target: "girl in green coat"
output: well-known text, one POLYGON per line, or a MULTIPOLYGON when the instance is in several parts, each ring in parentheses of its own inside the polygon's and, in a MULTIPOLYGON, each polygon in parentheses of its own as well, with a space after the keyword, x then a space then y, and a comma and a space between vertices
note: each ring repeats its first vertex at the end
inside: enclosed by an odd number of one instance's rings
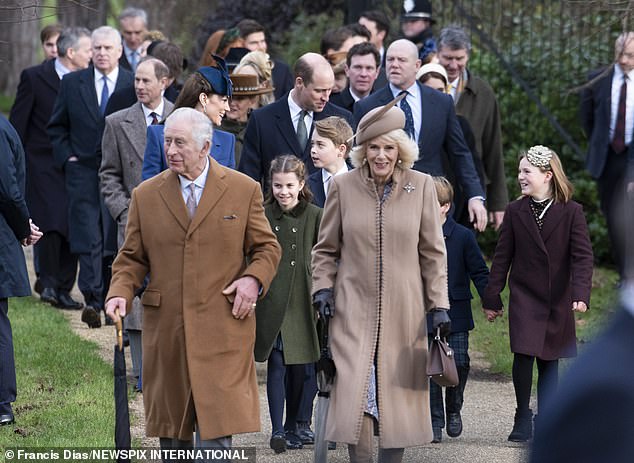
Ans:
POLYGON ((274 158, 270 168, 270 179, 271 191, 265 205, 265 213, 283 250, 278 272, 265 298, 258 304, 256 330, 255 361, 267 361, 267 393, 273 432, 270 442, 271 448, 277 453, 290 449, 302 448, 302 443, 297 433, 296 420, 303 389, 306 366, 317 361, 319 353, 315 314, 311 301, 311 250, 317 240, 322 210, 311 203, 312 195, 306 183, 306 168, 302 161, 292 155, 282 155, 274 158), (281 424, 286 400, 286 423, 281 424))

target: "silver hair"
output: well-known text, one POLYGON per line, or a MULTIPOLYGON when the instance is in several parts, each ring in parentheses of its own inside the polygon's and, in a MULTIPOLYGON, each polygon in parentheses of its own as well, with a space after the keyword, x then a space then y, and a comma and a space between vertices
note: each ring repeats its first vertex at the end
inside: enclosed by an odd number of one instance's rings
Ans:
POLYGON ((207 141, 211 143, 213 131, 212 123, 206 115, 192 108, 186 107, 182 107, 173 111, 165 121, 165 131, 172 125, 177 122, 185 122, 187 126, 191 131, 192 138, 196 144, 198 149, 202 149, 207 141))
POLYGON ((455 24, 451 24, 441 30, 438 40, 437 46, 439 50, 445 46, 451 50, 466 50, 470 52, 472 47, 471 40, 463 28, 455 24))
POLYGON ((119 22, 120 21, 127 18, 134 18, 138 17, 142 19, 144 25, 147 25, 147 15, 146 11, 140 8, 132 7, 128 7, 123 10, 118 17, 119 22))
POLYGON ((120 44, 122 39, 120 32, 116 29, 110 26, 101 26, 93 31, 91 37, 93 41, 97 36, 101 37, 106 36, 110 36, 115 39, 115 43, 120 44))
POLYGON ((61 57, 65 57, 69 48, 77 48, 80 39, 84 37, 90 38, 91 34, 90 30, 84 27, 69 27, 62 30, 58 39, 57 42, 58 55, 61 57))

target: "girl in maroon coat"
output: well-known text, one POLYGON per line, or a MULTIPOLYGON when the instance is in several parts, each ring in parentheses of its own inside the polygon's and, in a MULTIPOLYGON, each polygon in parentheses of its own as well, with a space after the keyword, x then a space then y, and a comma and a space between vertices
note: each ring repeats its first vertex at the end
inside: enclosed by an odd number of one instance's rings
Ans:
POLYGON ((518 178, 522 196, 507 206, 483 301, 483 307, 489 322, 501 315, 503 307, 500 295, 509 276, 509 325, 511 349, 514 354, 512 375, 517 404, 514 426, 508 440, 523 443, 532 437, 532 412, 529 407, 533 365, 536 358, 538 370, 537 390, 539 408, 543 405, 545 397, 556 386, 558 377, 558 359, 576 356, 576 341, 574 312, 585 312, 589 304, 593 265, 593 256, 586 222, 581 205, 571 200, 573 187, 564 172, 557 154, 549 148, 537 144, 520 156, 518 178))

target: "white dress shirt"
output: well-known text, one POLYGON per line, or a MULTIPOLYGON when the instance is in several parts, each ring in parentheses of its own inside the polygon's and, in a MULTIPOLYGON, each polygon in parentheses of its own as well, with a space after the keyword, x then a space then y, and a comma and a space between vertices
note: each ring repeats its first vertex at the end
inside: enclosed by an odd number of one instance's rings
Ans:
POLYGON ((151 126, 153 119, 151 115, 152 113, 156 113, 158 121, 161 122, 163 118, 164 104, 164 100, 161 98, 160 102, 156 109, 151 109, 142 104, 142 108, 145 116, 145 121, 147 126, 151 126))
MULTIPOLYGON (((104 83, 102 77, 103 79, 104 74, 103 74, 95 68, 94 69, 95 88, 99 107, 101 104, 101 96, 104 83)), ((119 70, 118 66, 106 76, 109 96, 111 96, 114 91, 118 77, 119 70)))
MULTIPOLYGON (((422 122, 422 116, 421 97, 420 90, 416 81, 415 81, 413 85, 405 90, 408 92, 406 99, 412 111, 415 134, 415 142, 419 142, 420 131, 422 122)), ((390 90, 392 91, 394 98, 395 98, 403 91, 390 83, 389 84, 390 90)), ((400 107, 400 103, 396 105, 400 107)))
MULTIPOLYGON (((327 169, 321 168, 322 174, 322 179, 324 192, 326 198, 328 195, 328 189, 330 185, 330 182, 333 176, 331 173, 326 170, 327 169)), ((344 165, 333 175, 335 176, 348 172, 348 168, 346 164, 344 162, 344 165)))
MULTIPOLYGON (((296 134, 300 116, 302 109, 295 102, 292 97, 294 90, 291 90, 287 99, 291 118, 296 134)), ((312 127, 313 117, 313 112, 309 110, 304 118, 304 123, 306 127, 306 132, 310 137, 310 128, 312 127)))

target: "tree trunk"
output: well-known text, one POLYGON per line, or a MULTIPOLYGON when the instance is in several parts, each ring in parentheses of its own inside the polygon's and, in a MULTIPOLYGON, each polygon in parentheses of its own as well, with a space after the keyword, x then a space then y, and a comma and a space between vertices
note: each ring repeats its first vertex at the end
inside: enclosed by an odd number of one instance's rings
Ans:
POLYGON ((105 0, 57 0, 57 12, 58 22, 66 27, 75 26, 81 26, 92 30, 96 28, 107 24, 107 17, 109 13, 109 2, 105 0))
POLYGON ((12 95, 16 93, 20 73, 23 69, 37 63, 43 56, 39 49, 40 45, 39 38, 39 21, 37 20, 43 13, 40 0, 4 0, 0 8, 0 93, 12 95))

